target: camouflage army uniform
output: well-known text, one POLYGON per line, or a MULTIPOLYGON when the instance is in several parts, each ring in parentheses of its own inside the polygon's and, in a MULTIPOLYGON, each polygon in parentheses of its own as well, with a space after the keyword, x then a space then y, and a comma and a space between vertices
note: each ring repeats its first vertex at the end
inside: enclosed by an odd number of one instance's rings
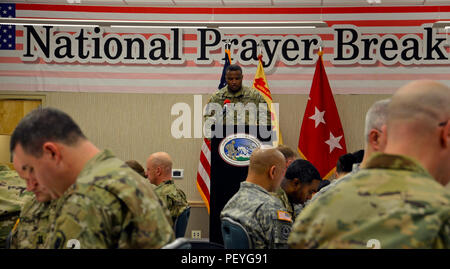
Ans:
POLYGON ((44 248, 44 243, 47 237, 50 228, 49 224, 49 220, 51 209, 51 205, 55 204, 55 201, 45 202, 38 202, 33 195, 25 204, 22 209, 20 216, 20 220, 12 232, 11 244, 10 248, 15 249, 35 249, 44 248))
POLYGON ((338 185, 331 191, 325 193, 315 201, 305 208, 295 222, 288 241, 290 246, 294 248, 367 248, 368 241, 372 239, 378 240, 381 248, 450 248, 450 193, 432 178, 418 163, 404 156, 377 153, 369 160, 365 168, 354 175, 348 180, 338 185))
POLYGON ((173 223, 176 219, 188 206, 188 204, 185 193, 181 189, 177 188, 173 181, 174 180, 169 180, 162 183, 154 189, 156 193, 163 201, 169 210, 173 223))
MULTIPOLYGON (((251 121, 251 118, 249 116, 249 111, 245 111, 245 117, 244 119, 242 113, 234 113, 234 120, 233 124, 227 124, 230 125, 256 125, 259 123, 264 123, 269 126, 271 121, 270 111, 267 106, 267 104, 263 97, 259 92, 259 91, 253 88, 242 86, 241 90, 235 93, 228 90, 228 86, 226 86, 219 90, 212 95, 208 103, 215 103, 222 107, 224 106, 224 101, 227 99, 231 101, 229 102, 234 104, 238 103, 242 103, 245 107, 249 102, 255 104, 258 112, 259 110, 259 104, 265 104, 265 108, 267 108, 267 112, 264 116, 264 118, 259 119, 259 112, 253 119, 258 122, 251 121)), ((205 113, 204 120, 206 120, 210 117, 214 116, 213 110, 211 113, 205 113)), ((226 122, 226 117, 227 116, 223 115, 223 122, 226 122)), ((238 109, 236 106, 236 110, 238 109)))
POLYGON ((313 195, 313 197, 305 203, 305 206, 309 205, 309 204, 317 199, 324 193, 334 188, 339 184, 344 182, 351 178, 353 174, 357 173, 360 169, 359 164, 354 164, 351 172, 342 177, 338 179, 333 180, 330 184, 324 187, 319 191, 313 195))
POLYGON ((298 216, 303 208, 303 205, 299 204, 292 204, 289 200, 288 196, 284 190, 280 187, 281 188, 278 188, 276 192, 270 194, 272 194, 273 195, 281 201, 283 205, 286 209, 288 213, 292 216, 293 221, 295 221, 296 216, 298 216))
POLYGON ((78 240, 80 248, 159 248, 170 242, 175 238, 171 223, 167 219, 164 209, 161 205, 149 182, 130 168, 122 161, 113 156, 109 150, 105 150, 92 158, 85 166, 78 176, 77 181, 56 201, 54 217, 50 216, 51 229, 45 244, 45 248, 66 248, 71 239, 78 240))
POLYGON ((25 181, 21 179, 16 172, 11 170, 6 166, 1 166, 0 177, 0 248, 5 248, 6 244, 6 239, 17 220, 19 216, 21 208, 27 198, 27 197, 31 197, 32 193, 26 191, 26 185, 25 181))
POLYGON ((277 198, 273 196, 266 190, 260 186, 249 182, 241 182, 239 191, 228 201, 221 213, 221 218, 228 217, 242 224, 245 228, 250 237, 252 248, 259 249, 272 249, 287 248, 287 241, 292 225, 292 218, 277 198))
POLYGON ((10 170, 9 166, 8 166, 4 164, 0 164, 0 172, 3 171, 10 171, 10 170))

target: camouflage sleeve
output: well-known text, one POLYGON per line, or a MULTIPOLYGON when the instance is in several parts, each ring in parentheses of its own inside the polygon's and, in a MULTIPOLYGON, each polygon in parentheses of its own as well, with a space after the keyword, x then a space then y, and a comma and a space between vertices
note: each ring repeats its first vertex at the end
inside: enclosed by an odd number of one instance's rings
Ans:
MULTIPOLYGON (((123 219, 121 204, 119 200, 115 199, 112 195, 105 192, 102 195, 109 206, 105 208, 100 207, 95 201, 86 196, 79 193, 74 193, 70 195, 64 203, 58 217, 55 222, 53 233, 46 244, 46 248, 69 248, 68 241, 73 239, 78 240, 80 248, 84 249, 107 248, 117 248, 117 245, 113 245, 112 238, 117 238, 121 229, 120 220, 123 219)), ((97 193, 102 190, 96 189, 97 193)))
POLYGON ((288 247, 287 241, 292 227, 292 219, 280 219, 280 218, 276 212, 272 215, 273 221, 272 239, 273 245, 272 243, 272 248, 277 249, 287 249, 288 247))
POLYGON ((161 206, 157 197, 143 197, 142 199, 141 212, 134 212, 128 211, 123 224, 124 229, 119 240, 119 248, 150 248, 155 249, 160 248, 176 239, 175 236, 171 221, 167 218, 166 209, 161 206))
POLYGON ((311 235, 311 229, 319 233, 321 229, 320 221, 313 224, 313 218, 314 217, 310 216, 311 211, 313 213, 315 209, 311 210, 315 205, 310 205, 303 208, 302 212, 297 216, 293 225, 290 233, 287 242, 290 248, 298 249, 311 248, 315 248, 316 242, 316 237, 313 235, 311 235))
POLYGON ((260 226, 260 236, 255 237, 257 238, 255 249, 259 246, 263 246, 264 248, 277 249, 284 249, 288 248, 287 242, 290 231, 291 231, 292 221, 279 219, 277 211, 263 207, 257 212, 256 217, 260 226))
POLYGON ((93 191, 99 192, 97 197, 102 197, 104 206, 99 206, 98 201, 92 200, 87 196, 79 193, 75 193, 70 196, 64 204, 60 214, 55 223, 54 233, 49 241, 48 248, 69 248, 68 244, 69 240, 74 239, 78 240, 80 248, 84 249, 105 248, 159 248, 174 240, 174 233, 170 224, 166 218, 157 198, 153 197, 142 197, 142 205, 137 202, 131 208, 118 199, 110 193, 96 187, 93 191), (136 211, 137 207, 139 212, 136 211))

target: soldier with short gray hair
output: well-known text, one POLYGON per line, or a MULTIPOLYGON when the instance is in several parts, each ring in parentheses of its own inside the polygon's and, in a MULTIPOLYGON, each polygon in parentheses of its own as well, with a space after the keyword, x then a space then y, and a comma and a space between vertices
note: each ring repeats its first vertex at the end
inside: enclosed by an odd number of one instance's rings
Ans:
POLYGON ((387 122, 382 131, 386 144, 383 153, 376 153, 368 160, 363 169, 321 196, 318 200, 305 208, 296 220, 289 238, 289 245, 293 248, 366 248, 374 241, 382 248, 450 248, 450 193, 443 186, 448 185, 450 170, 450 88, 444 85, 433 81, 413 81, 399 89, 393 96, 388 107, 387 122))

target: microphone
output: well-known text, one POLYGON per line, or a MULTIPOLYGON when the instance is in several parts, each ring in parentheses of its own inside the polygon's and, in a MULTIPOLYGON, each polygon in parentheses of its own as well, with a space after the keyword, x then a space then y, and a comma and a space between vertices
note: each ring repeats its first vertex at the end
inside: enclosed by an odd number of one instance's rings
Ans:
POLYGON ((225 99, 224 102, 223 109, 223 113, 226 114, 227 103, 228 104, 232 102, 228 99, 225 99))
POLYGON ((228 99, 226 99, 224 100, 223 109, 223 118, 225 118, 227 114, 227 104, 231 103, 232 102, 228 99))

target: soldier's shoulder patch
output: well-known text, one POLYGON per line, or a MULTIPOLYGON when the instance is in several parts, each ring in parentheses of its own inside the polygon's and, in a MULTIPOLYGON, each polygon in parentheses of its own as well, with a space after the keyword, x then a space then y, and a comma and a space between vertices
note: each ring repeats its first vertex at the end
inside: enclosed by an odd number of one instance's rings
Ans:
POLYGON ((277 218, 280 220, 291 222, 292 222, 292 218, 291 214, 286 211, 280 210, 278 210, 277 213, 277 218))

